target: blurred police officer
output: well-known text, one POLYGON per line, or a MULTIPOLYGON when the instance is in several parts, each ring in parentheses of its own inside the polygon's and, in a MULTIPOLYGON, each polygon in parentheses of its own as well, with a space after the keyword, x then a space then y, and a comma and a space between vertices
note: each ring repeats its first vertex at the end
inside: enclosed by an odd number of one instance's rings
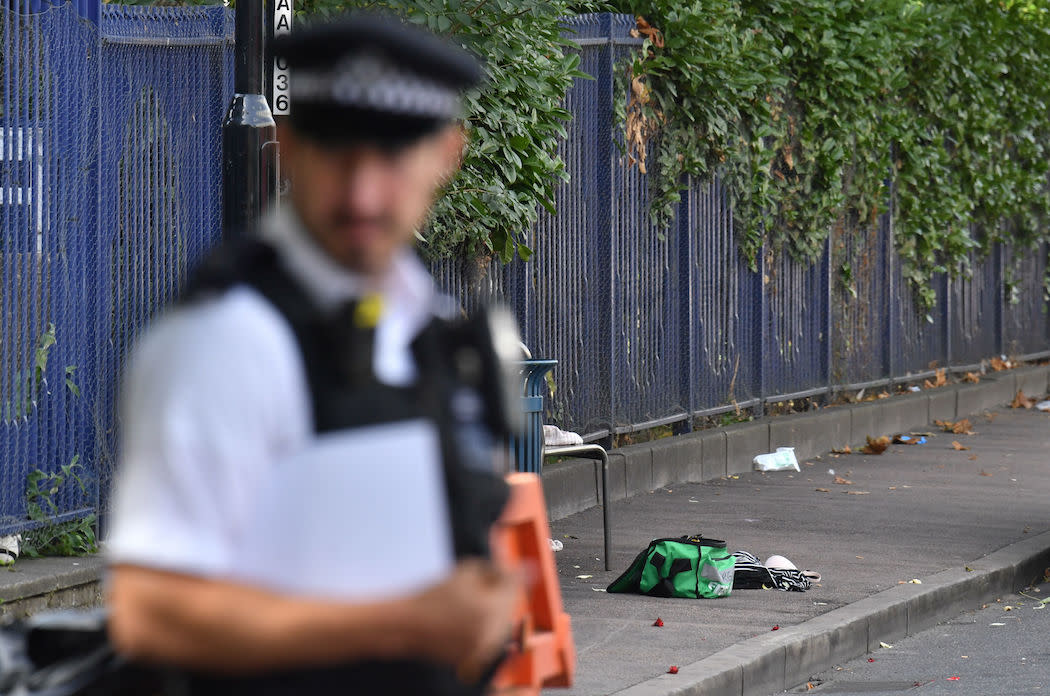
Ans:
MULTIPOLYGON (((471 55, 390 18, 358 14, 295 32, 274 46, 292 69, 292 116, 279 126, 282 168, 291 181, 290 199, 240 242, 220 248, 204 265, 183 302, 155 324, 136 350, 123 384, 121 465, 107 546, 111 641, 132 659, 176 667, 181 688, 191 693, 253 694, 396 693, 479 693, 505 647, 520 580, 485 560, 488 527, 499 513, 505 492, 476 433, 494 434, 499 403, 484 395, 493 369, 475 332, 442 320, 440 296, 410 247, 440 188, 457 170, 465 140, 459 122, 461 93, 481 80, 481 69, 471 55), (404 595, 355 602, 273 589, 296 581, 297 568, 282 564, 282 548, 270 548, 273 583, 244 580, 237 563, 252 534, 256 499, 283 460, 309 449, 322 434, 422 418, 439 430, 456 554, 445 577, 404 595)), ((355 506, 355 496, 386 496, 396 508, 397 490, 346 490, 346 507, 355 506)), ((348 462, 348 466, 398 465, 394 462, 348 462)))

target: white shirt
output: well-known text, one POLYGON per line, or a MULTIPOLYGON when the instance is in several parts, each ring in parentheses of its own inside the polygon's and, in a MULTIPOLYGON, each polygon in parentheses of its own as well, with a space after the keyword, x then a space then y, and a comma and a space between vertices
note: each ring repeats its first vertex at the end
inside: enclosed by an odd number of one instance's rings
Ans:
MULTIPOLYGON (((232 577, 237 549, 247 533, 255 499, 278 461, 307 447, 313 437, 309 394, 302 359, 291 327, 271 304, 250 287, 236 287, 216 298, 175 308, 157 321, 136 347, 123 381, 121 404, 121 444, 109 535, 103 544, 110 564, 125 563, 212 577, 232 577)), ((384 311, 376 330, 375 370, 380 381, 404 385, 416 377, 410 350, 411 341, 432 315, 439 299, 431 279, 412 252, 405 250, 379 282, 384 311)), ((332 308, 363 293, 363 279, 333 263, 309 238, 288 205, 263 221, 262 236, 276 247, 291 272, 323 308, 332 308)))

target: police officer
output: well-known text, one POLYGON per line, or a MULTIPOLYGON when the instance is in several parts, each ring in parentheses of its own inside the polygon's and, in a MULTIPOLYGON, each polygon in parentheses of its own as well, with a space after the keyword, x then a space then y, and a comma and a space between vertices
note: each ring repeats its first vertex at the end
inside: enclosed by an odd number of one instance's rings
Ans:
MULTIPOLYGON (((218 251, 204 264, 183 301, 154 325, 136 349, 123 382, 120 468, 107 543, 109 634, 120 653, 136 661, 173 667, 179 689, 189 693, 255 694, 396 693, 480 693, 506 646, 521 579, 485 559, 487 533, 506 496, 484 447, 506 419, 492 383, 498 370, 483 330, 444 319, 441 299, 410 247, 438 191, 458 167, 464 142, 459 119, 461 94, 481 79, 480 66, 468 53, 385 16, 357 14, 295 32, 274 46, 292 67, 291 120, 278 125, 282 167, 291 180, 290 199, 241 240, 218 251), (436 452, 417 452, 441 465, 449 520, 447 565, 429 548, 430 570, 415 572, 409 545, 404 568, 385 569, 397 593, 353 594, 364 581, 353 572, 304 579, 301 565, 282 560, 293 550, 260 538, 259 502, 286 468, 335 436, 391 427, 393 449, 412 439, 395 433, 433 432, 436 452)), ((399 490, 340 490, 347 514, 383 496, 396 512, 399 490)), ((347 467, 398 467, 401 461, 351 461, 347 467)), ((287 500, 290 517, 309 511, 310 501, 287 500)), ((392 543, 378 524, 370 533, 378 543, 392 543)), ((442 539, 427 528, 424 538, 442 539)))

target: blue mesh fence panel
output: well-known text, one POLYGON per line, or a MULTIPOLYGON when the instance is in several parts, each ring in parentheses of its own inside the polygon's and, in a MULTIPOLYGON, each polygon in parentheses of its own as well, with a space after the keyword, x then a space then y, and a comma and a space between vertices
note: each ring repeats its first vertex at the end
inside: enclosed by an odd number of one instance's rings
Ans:
POLYGON ((833 258, 832 291, 833 359, 832 380, 837 383, 854 384, 878 379, 886 375, 888 356, 887 326, 892 309, 889 295, 890 269, 888 261, 893 255, 888 252, 890 228, 888 215, 881 215, 875 225, 847 226, 840 223, 832 232, 832 250, 833 258))
POLYGON ((1005 250, 1004 268, 1014 288, 1004 307, 1004 335, 1003 348, 1008 356, 1018 356, 1041 353, 1047 351, 1050 335, 1044 279, 1047 272, 1047 246, 1045 242, 1034 249, 1013 247, 1005 250))
MULTIPOLYGON (((682 325, 680 318, 683 295, 679 283, 679 226, 673 223, 666 228, 658 227, 652 220, 650 212, 649 178, 641 172, 640 166, 630 164, 626 155, 615 152, 612 161, 612 205, 611 250, 613 311, 610 318, 612 332, 612 413, 614 429, 621 431, 640 425, 656 425, 677 418, 688 419, 688 396, 683 394, 679 371, 682 365, 680 329, 682 325)), ((638 47, 617 46, 616 63, 628 60, 638 47)))
POLYGON ((701 411, 727 405, 746 404, 757 395, 757 376, 755 354, 759 352, 758 311, 760 304, 757 298, 758 275, 750 271, 740 254, 733 234, 732 214, 724 188, 718 180, 711 182, 691 181, 680 222, 688 233, 689 274, 691 278, 691 291, 683 299, 691 309, 689 328, 691 335, 692 367, 689 373, 692 411, 701 411))
MULTIPOLYGON (((90 395, 97 388, 92 369, 97 349, 92 287, 97 261, 93 248, 96 226, 98 183, 96 160, 98 149, 97 112, 98 29, 78 16, 75 6, 12 2, 0 9, 0 42, 2 93, 0 100, 0 226, 2 230, 0 298, 0 533, 23 527, 26 522, 26 476, 36 468, 51 474, 78 457, 89 473, 97 430, 90 395)), ((84 492, 70 482, 53 496, 59 518, 83 515, 95 507, 99 490, 88 475, 84 492)))
POLYGON ((982 259, 972 253, 970 261, 970 276, 960 275, 950 280, 948 292, 949 296, 951 339, 949 361, 955 365, 975 364, 999 351, 999 322, 998 305, 1001 292, 997 258, 994 253, 982 259))
POLYGON ((115 428, 114 399, 119 370, 138 330, 177 293, 188 268, 219 235, 221 197, 219 124, 231 92, 232 14, 222 8, 161 10, 105 6, 98 25, 98 3, 81 2, 76 5, 16 4, 0 10, 3 91, 0 127, 0 201, 3 232, 2 285, 0 289, 0 391, 3 413, 0 429, 0 531, 25 527, 25 478, 32 469, 54 472, 77 457, 84 468, 85 492, 68 485, 56 498, 60 518, 105 508, 99 496, 107 490, 115 428))
MULTIPOLYGON (((102 14, 102 120, 105 140, 101 155, 103 178, 99 248, 103 263, 97 281, 104 304, 99 321, 109 348, 99 368, 103 375, 119 375, 138 334, 161 309, 176 297, 190 270, 220 237, 222 216, 221 121, 232 94, 233 15, 223 8, 145 8, 107 5, 102 14)), ((100 473, 104 480, 111 469, 112 437, 100 443, 100 473)), ((116 388, 113 380, 99 397, 105 409, 112 412, 116 388)))
POLYGON ((565 427, 587 435, 600 434, 613 426, 613 384, 622 380, 613 367, 615 340, 611 321, 616 283, 613 279, 614 217, 613 187, 618 184, 612 172, 617 153, 613 144, 613 84, 616 54, 610 37, 627 37, 626 19, 613 15, 587 15, 569 21, 570 36, 581 44, 581 69, 597 79, 576 81, 566 100, 566 108, 574 115, 561 150, 571 180, 559 186, 555 201, 557 217, 543 212, 535 231, 535 255, 524 275, 522 298, 526 300, 525 333, 535 356, 560 360, 552 375, 554 390, 549 407, 550 415, 565 427))
POLYGON ((766 265, 764 282, 769 314, 769 327, 763 358, 767 371, 765 386, 766 395, 782 395, 823 388, 828 385, 826 351, 826 316, 828 311, 824 276, 827 260, 807 267, 795 261, 784 249, 771 263, 766 265))
POLYGON ((897 314, 896 344, 890 346, 898 375, 919 374, 947 366, 946 320, 947 302, 947 279, 943 273, 934 277, 933 285, 937 290, 936 305, 926 314, 920 313, 915 305, 914 288, 902 277, 900 259, 894 256, 892 271, 895 279, 893 300, 897 314))

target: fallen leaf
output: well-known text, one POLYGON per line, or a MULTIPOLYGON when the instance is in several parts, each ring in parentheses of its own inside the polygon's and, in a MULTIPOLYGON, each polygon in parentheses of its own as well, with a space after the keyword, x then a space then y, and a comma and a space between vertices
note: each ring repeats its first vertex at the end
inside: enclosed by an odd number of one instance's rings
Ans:
POLYGON ((971 449, 968 447, 963 445, 957 441, 953 441, 952 444, 953 449, 960 451, 965 451, 971 449))
POLYGON ((840 449, 833 449, 831 453, 838 454, 852 454, 852 449, 848 445, 840 449))
POLYGON ((947 384, 946 373, 944 368, 936 369, 934 381, 928 379, 924 381, 924 386, 927 388, 934 388, 943 386, 947 384))
POLYGON ((998 357, 993 357, 990 361, 990 367, 995 371, 1002 371, 1010 368, 1011 365, 1009 361, 1005 361, 998 357))
POLYGON ((967 372, 962 380, 964 381, 976 384, 980 382, 980 377, 977 373, 971 372, 967 372))
POLYGON ((1020 408, 1031 409, 1035 402, 1027 397, 1025 395, 1022 390, 1019 389, 1014 399, 1011 403, 1011 408, 1020 408))
POLYGON ((846 494, 851 495, 867 495, 871 493, 868 491, 845 491, 846 494))
POLYGON ((670 674, 677 674, 679 670, 678 666, 673 665, 669 667, 668 672, 670 674))
POLYGON ((972 461, 976 461, 978 458, 976 454, 973 454, 969 456, 968 459, 972 461))
POLYGON ((935 424, 939 426, 946 432, 950 432, 956 434, 976 434, 972 429, 972 425, 969 419, 962 419, 956 422, 935 420, 935 424))
POLYGON ((823 488, 816 488, 815 491, 818 492, 829 493, 830 491, 829 489, 823 488))
POLYGON ((807 682, 806 686, 807 688, 807 690, 812 690, 816 687, 815 686, 812 682, 807 682))
POLYGON ((869 436, 866 436, 867 444, 861 451, 862 453, 869 454, 881 454, 886 450, 890 443, 890 439, 888 436, 884 436, 874 439, 869 436))
POLYGON ((990 473, 989 473, 982 469, 979 473, 980 476, 990 477, 994 475, 990 473))
POLYGON ((852 481, 837 475, 836 475, 833 482, 836 484, 845 485, 852 485, 852 481))
POLYGON ((654 623, 652 625, 656 627, 663 627, 664 625, 662 618, 658 617, 654 623))

